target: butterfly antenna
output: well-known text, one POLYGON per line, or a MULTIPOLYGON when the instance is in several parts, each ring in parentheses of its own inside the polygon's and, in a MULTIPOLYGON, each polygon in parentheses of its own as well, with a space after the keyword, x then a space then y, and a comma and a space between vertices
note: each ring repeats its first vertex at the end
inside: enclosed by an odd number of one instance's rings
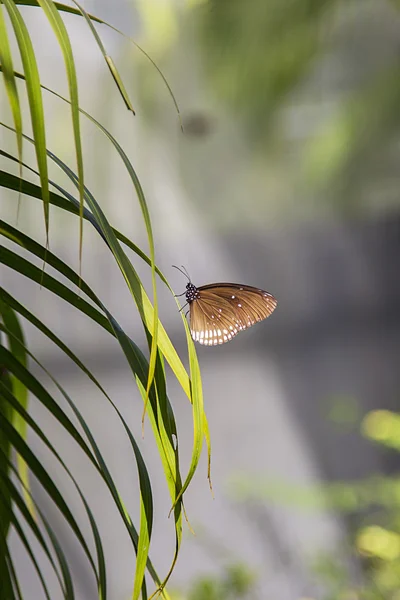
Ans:
POLYGON ((184 265, 181 265, 183 270, 184 270, 189 280, 190 282, 191 280, 190 276, 187 270, 184 265))
POLYGON ((171 266, 174 268, 175 268, 183 274, 184 274, 184 276, 188 278, 189 282, 191 281, 190 278, 185 268, 183 267, 185 270, 184 272, 181 268, 180 268, 174 265, 171 266))

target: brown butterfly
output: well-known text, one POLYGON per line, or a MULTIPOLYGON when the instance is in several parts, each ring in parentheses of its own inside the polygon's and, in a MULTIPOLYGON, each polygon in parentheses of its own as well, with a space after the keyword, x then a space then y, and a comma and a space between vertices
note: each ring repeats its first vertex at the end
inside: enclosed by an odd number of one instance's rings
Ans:
POLYGON ((276 309, 277 301, 272 294, 261 289, 245 285, 232 283, 220 283, 210 284, 198 287, 191 283, 189 275, 178 268, 174 266, 184 274, 189 280, 184 293, 189 306, 190 318, 190 329, 193 340, 201 344, 211 346, 225 343, 233 339, 238 333, 267 318, 276 309))

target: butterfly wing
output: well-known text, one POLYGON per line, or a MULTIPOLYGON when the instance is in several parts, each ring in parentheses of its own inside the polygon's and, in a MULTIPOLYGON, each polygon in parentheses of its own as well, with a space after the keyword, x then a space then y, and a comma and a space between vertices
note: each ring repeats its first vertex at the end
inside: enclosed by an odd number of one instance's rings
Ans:
POLYGON ((241 331, 268 317, 277 306, 277 301, 271 294, 263 290, 249 286, 225 283, 205 285, 198 289, 198 297, 190 304, 190 326, 193 339, 198 342, 205 345, 214 345, 226 343, 231 340, 241 331))

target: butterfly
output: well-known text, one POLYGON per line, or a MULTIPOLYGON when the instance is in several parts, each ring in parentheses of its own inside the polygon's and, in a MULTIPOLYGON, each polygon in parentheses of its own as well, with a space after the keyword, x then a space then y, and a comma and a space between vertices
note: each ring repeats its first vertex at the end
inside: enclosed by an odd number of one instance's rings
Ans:
POLYGON ((270 316, 277 306, 277 301, 272 294, 261 289, 246 285, 231 283, 216 283, 197 287, 192 283, 188 274, 174 266, 186 276, 189 280, 184 293, 190 311, 190 329, 193 340, 203 345, 211 346, 225 343, 232 340, 239 332, 246 329, 270 316))

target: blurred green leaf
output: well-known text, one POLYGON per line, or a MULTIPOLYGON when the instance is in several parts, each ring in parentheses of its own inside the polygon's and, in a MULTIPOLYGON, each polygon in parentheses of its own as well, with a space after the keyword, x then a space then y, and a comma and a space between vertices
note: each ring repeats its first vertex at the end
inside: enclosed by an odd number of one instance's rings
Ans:
POLYGON ((344 394, 338 394, 331 396, 327 399, 328 405, 328 411, 327 418, 338 426, 341 430, 348 431, 352 429, 357 423, 360 417, 360 411, 356 399, 352 396, 344 394))
POLYGON ((368 413, 362 423, 362 432, 364 435, 372 440, 382 443, 387 446, 400 451, 400 414, 385 410, 376 410, 368 413))

